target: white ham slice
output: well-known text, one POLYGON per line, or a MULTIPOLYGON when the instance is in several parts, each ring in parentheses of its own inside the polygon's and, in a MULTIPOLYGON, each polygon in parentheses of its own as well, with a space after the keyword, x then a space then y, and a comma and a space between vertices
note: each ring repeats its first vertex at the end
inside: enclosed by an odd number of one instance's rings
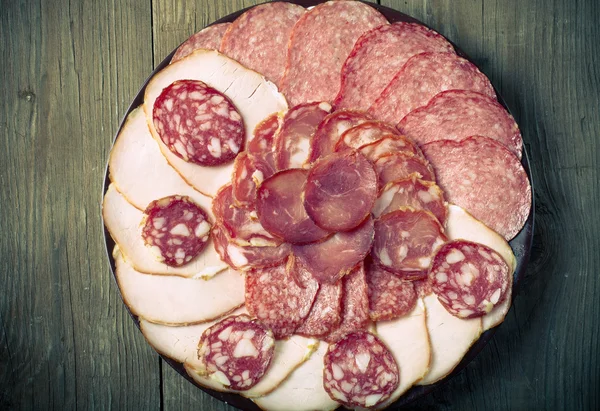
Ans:
POLYGON ((133 314, 152 322, 169 325, 183 325, 200 323, 214 320, 244 304, 244 279, 242 274, 231 269, 226 270, 208 280, 183 278, 175 276, 165 276, 144 274, 137 271, 125 260, 116 246, 113 255, 115 260, 117 281, 124 301, 133 314))
POLYGON ((153 136, 159 144, 161 151, 168 161, 181 175, 184 179, 196 189, 206 195, 214 196, 219 188, 231 180, 233 168, 233 162, 224 165, 213 167, 201 166, 187 162, 174 154, 165 146, 155 130, 152 118, 152 113, 155 101, 165 87, 178 80, 198 80, 203 82, 227 96, 233 103, 243 118, 247 141, 252 140, 254 127, 269 115, 287 109, 287 104, 283 95, 278 92, 276 86, 261 75, 244 67, 237 62, 213 50, 199 50, 186 57, 171 64, 155 75, 147 85, 144 101, 144 109, 150 130, 153 136))
MULTIPOLYGON (((112 237, 129 263, 137 270, 144 273, 163 275, 172 275, 190 278, 202 278, 207 279, 228 268, 226 264, 220 258, 215 250, 211 238, 202 252, 187 264, 180 267, 171 267, 158 260, 158 256, 144 242, 142 236, 142 222, 144 214, 128 202, 122 194, 111 183, 105 195, 103 205, 103 214, 104 222, 112 237)), ((209 213, 210 208, 202 207, 209 213)))

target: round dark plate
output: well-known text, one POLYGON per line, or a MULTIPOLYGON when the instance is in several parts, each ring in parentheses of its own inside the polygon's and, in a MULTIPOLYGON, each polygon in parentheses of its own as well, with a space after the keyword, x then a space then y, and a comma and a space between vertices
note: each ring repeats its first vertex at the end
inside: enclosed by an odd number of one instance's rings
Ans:
MULTIPOLYGON (((529 159, 524 145, 522 160, 522 164, 530 180, 532 191, 532 204, 530 214, 522 230, 510 243, 517 261, 513 284, 513 298, 517 295, 520 284, 525 275, 525 269, 529 260, 533 237, 534 223, 534 186, 530 170, 529 159)), ((392 405, 387 409, 398 409, 426 395, 447 382, 462 371, 479 353, 485 346, 495 333, 496 328, 485 331, 472 346, 454 370, 445 378, 437 383, 425 386, 416 386, 410 389, 392 405)), ((260 411, 259 407, 250 400, 235 394, 218 392, 198 385, 188 376, 182 364, 167 357, 161 355, 162 359, 186 379, 199 388, 214 397, 226 403, 243 410, 252 411, 260 411)), ((113 145, 124 124, 127 117, 134 109, 142 104, 146 87, 150 79, 158 72, 168 65, 176 50, 173 50, 156 68, 146 80, 126 112, 113 141, 113 145)), ((391 22, 403 21, 424 24, 417 20, 405 14, 391 8, 371 3, 367 3, 379 11, 391 22)), ((105 246, 112 273, 116 284, 115 263, 112 253, 115 244, 108 231, 104 227, 105 246)), ((235 12, 212 23, 214 24, 233 21, 249 8, 235 12)), ((291 2, 307 7, 313 6, 324 2, 317 0, 296 0, 291 2)), ((110 183, 107 160, 102 196, 107 192, 110 183)), ((452 43, 458 55, 467 59, 475 64, 459 47, 452 43)), ((139 329, 139 319, 126 306, 128 311, 139 329)), ((504 100, 496 90, 498 101, 509 111, 504 100)))

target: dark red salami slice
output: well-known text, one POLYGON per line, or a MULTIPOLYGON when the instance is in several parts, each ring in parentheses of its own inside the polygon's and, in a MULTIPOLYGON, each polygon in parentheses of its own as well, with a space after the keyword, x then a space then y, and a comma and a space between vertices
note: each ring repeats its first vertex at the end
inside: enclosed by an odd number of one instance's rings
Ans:
POLYGON ((231 24, 232 23, 219 23, 207 27, 196 33, 189 38, 182 44, 178 48, 172 58, 171 63, 175 62, 191 54, 196 50, 201 49, 205 49, 218 50, 223 36, 231 24))
POLYGON ((290 168, 301 168, 307 162, 312 138, 319 125, 331 110, 331 105, 325 102, 317 103, 303 104, 295 107, 288 111, 284 117, 283 124, 275 139, 275 146, 276 164, 278 169, 282 170, 290 168))
POLYGON ((253 132, 253 139, 247 144, 247 151, 254 155, 270 153, 273 151, 275 135, 279 129, 282 122, 282 118, 277 112, 268 117, 256 126, 253 132))
POLYGON ((329 1, 313 8, 302 16, 293 29, 288 48, 285 73, 280 88, 290 104, 294 106, 303 103, 317 101, 324 101, 333 102, 339 90, 342 65, 350 53, 357 39, 366 32, 387 22, 384 16, 370 6, 357 1, 329 1))
POLYGON ((300 263, 316 278, 319 283, 323 283, 334 284, 351 271, 353 267, 365 258, 370 248, 373 241, 374 229, 372 218, 369 216, 364 222, 352 231, 344 232, 339 232, 322 242, 303 245, 294 245, 291 250, 300 263))
POLYGON ((327 335, 332 331, 338 327, 341 321, 342 309, 342 281, 335 284, 320 284, 316 297, 310 312, 304 322, 294 333, 309 337, 323 337, 327 335))
POLYGON ((373 244, 372 255, 375 262, 382 267, 404 279, 410 280, 423 278, 426 274, 434 254, 446 241, 442 226, 434 216, 427 211, 406 207, 384 215, 375 221, 375 238, 373 244))
POLYGON ((368 111, 372 115, 376 118, 396 125, 406 115, 416 108, 426 105, 435 95, 443 91, 454 89, 465 90, 470 90, 482 93, 492 98, 496 98, 495 92, 487 77, 480 72, 475 65, 453 53, 434 53, 429 52, 416 55, 410 58, 385 89, 368 111))
POLYGON ((374 142, 384 137, 399 135, 396 128, 382 122, 373 120, 361 124, 350 129, 343 133, 335 147, 336 152, 349 148, 353 148, 357 149, 363 146, 374 142))
POLYGON ((396 319, 402 317, 410 312, 416 304, 417 300, 417 294, 414 286, 412 282, 404 280, 370 262, 365 263, 366 278, 368 286, 370 317, 372 321, 383 321, 396 319))
POLYGON ((176 155, 186 161, 205 166, 214 166, 226 163, 234 159, 244 144, 244 124, 241 116, 231 101, 222 93, 200 81, 194 80, 178 80, 165 88, 157 98, 154 104, 153 113, 153 122, 158 134, 165 145, 176 155))
POLYGON ((288 42, 295 24, 306 11, 303 7, 288 2, 274 2, 259 5, 251 8, 236 19, 225 34, 220 45, 220 52, 232 58, 245 66, 262 74, 269 80, 278 85, 283 75, 288 42))
POLYGON ((393 356, 386 346, 375 336, 367 332, 357 332, 348 335, 335 344, 329 346, 324 359, 324 370, 323 375, 324 387, 331 398, 349 408, 361 407, 370 408, 387 400, 399 385, 399 368, 393 356))
POLYGON ((423 298, 433 293, 432 289, 432 285, 430 280, 429 277, 425 277, 425 278, 418 280, 411 281, 415 288, 415 290, 419 298, 423 298))
POLYGON ((336 143, 338 142, 342 134, 347 130, 364 122, 373 119, 364 112, 348 110, 339 110, 330 114, 321 122, 316 131, 311 142, 309 157, 307 162, 313 163, 319 159, 324 157, 334 152, 336 143))
POLYGON ((304 276, 301 280, 303 287, 299 285, 294 277, 289 273, 285 263, 274 267, 252 270, 246 274, 245 285, 245 297, 246 307, 249 313, 257 318, 264 324, 273 330, 274 335, 278 339, 289 337, 303 322, 309 313, 314 301, 319 285, 306 271, 300 272, 304 276))
POLYGON ((318 241, 329 235, 330 233, 318 227, 309 217, 306 212, 301 198, 302 190, 308 175, 308 170, 298 169, 288 169, 277 173, 265 180, 257 190, 257 212, 259 220, 265 229, 276 236, 294 244, 303 244, 318 241))
POLYGON ((335 101, 336 107, 342 108, 352 107, 363 110, 368 109, 410 57, 423 52, 454 52, 453 47, 447 40, 437 33, 420 24, 401 22, 397 22, 390 25, 381 26, 364 34, 356 43, 351 53, 342 68, 341 79, 341 89, 335 101))
POLYGON ((437 295, 438 299, 448 312, 459 318, 470 318, 479 317, 489 313, 496 306, 504 301, 510 282, 510 268, 500 255, 492 249, 483 245, 463 240, 457 240, 445 244, 437 253, 433 261, 429 275, 432 285, 433 292, 437 295))
POLYGON ((393 135, 395 136, 390 136, 384 137, 369 144, 364 145, 359 148, 359 151, 373 163, 374 163, 380 158, 384 156, 401 152, 418 156, 423 156, 419 148, 411 141, 403 136, 393 135))
POLYGON ((211 226, 205 211, 188 197, 175 195, 152 201, 146 208, 142 231, 142 237, 146 245, 154 251, 159 260, 170 266, 178 267, 186 264, 199 255, 208 242, 211 226))
POLYGON ((401 152, 393 154, 387 155, 381 157, 375 162, 374 166, 378 176, 378 180, 379 188, 383 188, 387 184, 394 181, 411 177, 413 175, 423 180, 432 181, 436 180, 433 167, 423 157, 401 152))
POLYGON ((423 152, 435 169, 439 185, 444 190, 447 201, 465 209, 476 218, 509 240, 513 238, 522 228, 529 214, 532 200, 531 187, 525 171, 518 158, 500 143, 486 137, 474 136, 458 142, 454 141, 436 141, 423 146, 423 152))
POLYGON ((252 206, 256 204, 257 193, 256 189, 264 180, 274 174, 275 170, 272 161, 272 157, 269 159, 269 153, 260 156, 256 156, 247 152, 243 152, 235 158, 232 180, 232 192, 235 204, 241 206, 252 206))
POLYGON ((265 327, 260 323, 246 315, 229 316, 204 331, 198 345, 198 357, 202 366, 201 373, 209 376, 220 382, 225 386, 234 390, 247 390, 259 382, 269 367, 274 354, 275 340, 272 331, 265 327))
POLYGON ((520 160, 522 151, 522 137, 514 118, 494 99, 482 94, 473 91, 457 90, 450 90, 438 94, 425 106, 417 109, 406 115, 397 126, 400 132, 415 140, 420 146, 433 141, 444 140, 452 140, 459 141, 474 135, 482 135, 497 141, 511 150, 520 160))
POLYGON ((447 216, 447 209, 443 193, 439 186, 432 182, 421 180, 413 176, 409 178, 389 183, 382 189, 372 210, 374 217, 378 217, 389 212, 394 211, 402 207, 409 206, 416 209, 420 209, 430 211, 444 227, 447 216))
POLYGON ((326 230, 333 231, 345 231, 350 230, 359 225, 370 212, 377 195, 377 177, 371 163, 359 152, 347 150, 343 152, 333 154, 318 161, 309 172, 304 189, 304 206, 308 215, 317 225, 326 230))

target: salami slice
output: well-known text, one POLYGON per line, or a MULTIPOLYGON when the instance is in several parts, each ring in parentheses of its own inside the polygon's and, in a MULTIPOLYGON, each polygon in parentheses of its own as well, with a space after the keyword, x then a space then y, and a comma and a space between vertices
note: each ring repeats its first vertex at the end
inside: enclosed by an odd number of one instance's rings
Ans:
POLYGON ((384 215, 375 221, 375 238, 373 244, 372 255, 375 262, 382 267, 404 279, 412 280, 424 278, 427 274, 427 270, 435 253, 446 240, 442 227, 436 218, 429 212, 405 207, 384 215))
POLYGON ((240 62, 245 66, 262 74, 269 80, 274 82, 278 87, 285 68, 285 60, 288 42, 293 28, 296 23, 305 12, 304 7, 286 2, 273 2, 259 5, 251 8, 236 19, 225 34, 220 45, 220 52, 240 62))
POLYGON ((256 189, 264 180, 272 175, 275 171, 272 157, 268 153, 261 156, 256 156, 245 151, 241 153, 236 158, 234 162, 234 169, 232 179, 232 193, 235 204, 239 206, 255 206, 257 195, 256 189))
POLYGON ((264 181, 257 190, 257 209, 258 217, 263 227, 274 235, 288 242, 295 244, 309 243, 321 240, 331 233, 320 228, 311 220, 306 212, 302 202, 301 193, 309 172, 302 169, 288 169, 277 173, 264 181))
POLYGON ((432 282, 432 288, 438 299, 448 312, 457 317, 466 319, 483 316, 491 312, 493 308, 504 301, 510 281, 510 268, 501 256, 494 250, 484 245, 463 240, 458 240, 447 243, 441 247, 434 258, 429 275, 432 282))
POLYGON ((523 140, 517 124, 512 116, 494 99, 482 94, 473 91, 459 90, 450 90, 438 94, 425 106, 417 109, 406 115, 397 126, 400 132, 415 140, 420 146, 433 141, 444 140, 452 140, 459 141, 474 135, 482 135, 497 141, 505 146, 521 159, 523 140))
POLYGON ((378 180, 379 188, 383 188, 388 183, 399 180, 409 178, 412 176, 428 181, 436 181, 434 170, 427 160, 422 157, 402 152, 381 156, 375 163, 374 166, 378 176, 378 180))
POLYGON ((156 200, 150 203, 145 210, 145 219, 142 231, 142 237, 146 245, 151 247, 161 262, 173 267, 178 267, 190 262, 205 248, 208 242, 211 226, 205 211, 188 197, 175 195, 156 200))
POLYGON ((377 337, 367 332, 356 332, 348 335, 338 342, 330 346, 324 358, 325 367, 323 372, 324 388, 332 398, 350 408, 359 407, 370 408, 388 399, 399 384, 399 370, 398 365, 389 350, 377 337))
POLYGON ((358 1, 329 1, 315 7, 303 15, 293 28, 288 48, 285 73, 280 88, 291 105, 315 101, 333 101, 339 90, 341 68, 343 63, 350 53, 357 39, 366 32, 374 28, 387 23, 386 18, 373 8, 358 1))
POLYGON ((328 115, 331 110, 331 105, 326 102, 303 104, 290 109, 285 115, 282 126, 275 140, 276 165, 279 170, 291 168, 300 168, 307 162, 312 138, 322 120, 328 115))
POLYGON ((473 136, 459 142, 453 141, 438 141, 429 143, 423 146, 423 152, 435 169, 440 187, 444 190, 447 200, 465 209, 476 218, 509 240, 513 238, 522 228, 530 212, 532 198, 531 187, 526 173, 518 158, 500 143, 486 137, 473 136))
POLYGON ((275 340, 273 336, 273 332, 248 316, 242 315, 228 317, 205 330, 200 339, 198 350, 198 355, 201 366, 200 373, 204 373, 217 380, 225 386, 235 390, 247 390, 259 382, 268 369, 274 354, 275 340))
POLYGON ((310 312, 304 322, 295 332, 295 334, 303 335, 309 337, 323 337, 327 335, 332 331, 338 327, 341 321, 342 309, 342 281, 334 284, 320 284, 316 297, 310 312))
POLYGON ((371 120, 371 117, 364 112, 349 110, 337 110, 326 117, 318 127, 312 139, 309 154, 308 163, 313 163, 319 159, 324 157, 334 152, 336 143, 338 142, 341 136, 345 131, 366 121, 371 120))
POLYGON ((268 117, 256 126, 253 132, 254 138, 247 144, 247 151, 254 155, 271 153, 273 151, 275 135, 279 129, 282 122, 282 118, 277 112, 268 117))
POLYGON ((341 89, 335 100, 336 107, 341 108, 352 107, 364 110, 368 109, 410 57, 423 52, 454 52, 453 47, 444 37, 420 24, 401 22, 397 22, 390 25, 383 25, 364 34, 358 40, 342 68, 341 79, 341 89))
POLYGON ((246 306, 250 314, 256 317, 264 324, 273 330, 274 335, 278 339, 289 337, 303 322, 309 313, 314 301, 318 288, 318 283, 309 276, 307 272, 302 272, 302 287, 298 284, 293 276, 289 274, 285 263, 274 267, 253 270, 246 274, 245 286, 246 290, 246 306))
POLYGON ((357 149, 363 146, 374 142, 384 137, 398 135, 398 132, 396 128, 388 124, 375 120, 365 122, 348 130, 342 134, 334 150, 339 151, 349 148, 353 148, 357 149))
POLYGON ((363 155, 356 151, 348 151, 335 153, 318 161, 309 172, 304 189, 304 206, 309 217, 321 228, 331 231, 346 231, 357 227, 369 214, 377 195, 377 178, 372 165, 363 155))
POLYGON ((351 271, 357 264, 363 260, 369 251, 373 242, 374 228, 373 219, 369 216, 364 222, 352 231, 344 232, 339 232, 322 242, 303 245, 294 245, 291 250, 298 260, 317 280, 320 283, 334 284, 351 271))
POLYGON ((154 104, 152 116, 154 126, 163 143, 176 155, 186 161, 200 165, 213 166, 224 164, 234 159, 244 143, 244 123, 240 114, 231 101, 224 95, 215 89, 198 80, 178 80, 164 89, 157 98, 154 104))
POLYGON ((411 57, 369 109, 368 112, 376 118, 396 125, 403 117, 416 108, 426 105, 435 95, 443 91, 452 89, 465 90, 470 90, 482 93, 492 98, 496 98, 495 92, 487 77, 480 72, 475 65, 453 53, 436 53, 426 52, 411 57))
POLYGON ((404 316, 412 311, 417 302, 417 294, 414 286, 412 282, 406 281, 368 261, 365 265, 366 278, 368 287, 370 317, 372 321, 384 321, 396 319, 404 316))
POLYGON ((382 138, 371 143, 361 146, 359 150, 367 159, 374 163, 382 157, 388 155, 400 152, 417 156, 423 157, 423 156, 419 148, 413 142, 401 135, 391 135, 382 138))
POLYGON ((224 23, 214 24, 203 29, 193 35, 180 45, 171 59, 171 64, 191 54, 196 50, 201 49, 205 49, 218 50, 224 34, 231 24, 232 23, 224 23))

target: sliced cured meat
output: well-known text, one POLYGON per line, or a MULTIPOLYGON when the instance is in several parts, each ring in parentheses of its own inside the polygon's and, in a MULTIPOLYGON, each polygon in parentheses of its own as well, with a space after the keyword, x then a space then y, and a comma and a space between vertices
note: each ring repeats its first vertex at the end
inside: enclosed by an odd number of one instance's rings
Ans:
POLYGON ((342 284, 339 282, 335 284, 320 284, 315 300, 311 309, 303 324, 295 331, 295 334, 314 337, 322 337, 328 334, 333 330, 337 328, 341 321, 342 309, 342 284))
POLYGON ((236 19, 226 32, 220 45, 220 52, 240 62, 245 66, 262 74, 269 80, 278 85, 284 72, 287 47, 293 26, 306 11, 303 7, 288 2, 275 2, 259 5, 251 8, 236 19))
POLYGON ((179 267, 188 263, 199 255, 208 243, 211 226, 205 211, 188 197, 184 196, 171 196, 150 202, 145 211, 145 219, 142 230, 142 237, 146 245, 150 247, 157 256, 159 260, 172 267, 179 267))
POLYGON ((226 31, 232 23, 224 23, 214 24, 205 28, 191 36, 182 44, 178 48, 172 58, 171 63, 173 63, 191 54, 198 49, 205 49, 218 50, 222 39, 226 31))
POLYGON ((244 314, 225 318, 204 331, 198 346, 198 356, 201 366, 199 371, 220 382, 226 387, 236 390, 246 390, 257 384, 265 374, 273 358, 275 341, 272 331, 256 320, 251 319, 248 315, 244 314))
POLYGON ((356 151, 344 151, 346 152, 335 153, 318 161, 309 172, 304 189, 304 207, 309 217, 321 228, 331 231, 344 231, 351 230, 362 222, 370 212, 377 196, 377 178, 372 165, 364 156, 356 151))
POLYGON ((374 224, 372 218, 368 217, 364 222, 352 231, 344 232, 338 232, 326 240, 321 242, 302 245, 295 245, 291 248, 293 253, 300 263, 316 278, 319 283, 333 284, 337 282, 361 261, 365 258, 371 247, 373 241, 374 231, 374 224))
POLYGON ((331 112, 331 105, 326 102, 316 102, 308 104, 301 104, 289 110, 284 117, 282 126, 275 139, 275 147, 276 165, 279 170, 291 168, 300 168, 307 162, 312 138, 322 120, 331 112))
POLYGON ((483 332, 488 330, 495 327, 503 322, 512 304, 512 292, 513 280, 512 275, 510 275, 506 295, 504 301, 494 306, 494 308, 487 314, 482 317, 481 316, 483 332))
POLYGON ((476 66, 467 60, 452 53, 440 53, 426 52, 411 57, 391 81, 370 108, 368 112, 376 118, 396 125, 406 115, 416 108, 426 105, 434 96, 443 91, 454 89, 463 90, 470 90, 482 93, 492 98, 496 98, 495 91, 486 76, 480 72, 476 66))
POLYGON ((279 129, 282 122, 282 118, 278 113, 274 113, 258 124, 253 132, 253 138, 247 145, 247 151, 252 154, 257 155, 263 155, 272 152, 274 145, 274 139, 276 134, 279 129))
POLYGON ((496 306, 504 301, 510 281, 510 268, 500 255, 490 248, 480 244, 463 240, 457 240, 446 243, 439 249, 432 263, 429 274, 432 284, 432 289, 444 307, 453 315, 460 318, 469 318, 480 317, 490 312, 496 306))
POLYGON ((429 211, 419 210, 408 207, 404 207, 398 210, 385 214, 375 221, 375 235, 372 252, 373 259, 380 266, 404 279, 420 279, 426 276, 427 270, 435 253, 446 240, 442 227, 436 218, 429 211))
POLYGON ((386 18, 373 8, 358 1, 329 1, 315 7, 304 14, 294 26, 288 47, 285 73, 280 88, 292 105, 316 101, 333 101, 339 90, 341 68, 343 63, 350 53, 357 39, 366 32, 374 28, 387 23, 386 18))
POLYGON ((272 161, 269 161, 268 154, 262 156, 250 154, 249 152, 243 152, 235 158, 232 180, 232 194, 236 205, 241 206, 252 206, 256 204, 256 189, 264 180, 274 174, 275 170, 272 161))
POLYGON ((411 282, 400 279, 395 275, 381 268, 369 261, 365 262, 365 270, 368 289, 370 317, 372 321, 380 321, 397 319, 412 311, 417 301, 417 295, 414 287, 411 282))
POLYGON ((246 306, 250 314, 256 317, 268 327, 272 329, 277 339, 289 337, 302 323, 310 311, 318 289, 318 283, 310 278, 302 278, 303 287, 299 286, 293 276, 289 274, 285 263, 274 267, 253 270, 247 273, 245 282, 246 286, 246 306))
POLYGON ((279 237, 290 243, 297 244, 303 244, 318 241, 326 237, 330 233, 315 225, 306 212, 301 197, 302 190, 309 171, 301 169, 288 169, 277 173, 264 181, 260 186, 257 193, 257 209, 258 217, 263 227, 274 235, 279 237))
POLYGON ((503 145, 486 137, 473 136, 459 142, 453 141, 438 141, 426 144, 422 147, 425 155, 435 169, 439 185, 444 191, 448 201, 460 206, 508 240, 512 239, 522 228, 530 212, 532 197, 530 184, 526 173, 518 158, 503 145))
POLYGON ((504 145, 520 159, 522 154, 523 141, 519 128, 513 117, 493 98, 473 91, 459 90, 450 90, 438 94, 425 106, 414 110, 402 119, 398 126, 398 130, 421 145, 440 140, 453 140, 458 141, 474 135, 482 135, 497 141, 504 145))
POLYGON ((431 181, 436 181, 434 170, 430 163, 422 157, 402 152, 391 154, 380 157, 374 164, 375 169, 377 173, 379 189, 385 187, 388 183, 414 176, 422 180, 431 181))
POLYGON ((397 22, 390 25, 383 25, 364 34, 358 39, 352 51, 342 67, 340 91, 335 100, 336 107, 341 108, 351 107, 366 110, 371 106, 397 73, 412 56, 424 52, 454 52, 453 47, 444 37, 420 24, 403 22, 397 22))
POLYGON ((190 185, 202 193, 211 197, 215 195, 218 189, 230 181, 233 168, 233 162, 220 166, 206 167, 187 162, 170 151, 164 144, 158 135, 152 121, 152 112, 156 98, 160 95, 163 89, 178 80, 186 79, 193 80, 199 80, 221 92, 233 103, 241 115, 245 126, 246 142, 251 139, 254 128, 269 115, 287 109, 287 104, 284 97, 268 82, 259 74, 244 67, 237 62, 212 50, 199 50, 185 58, 169 65, 152 77, 147 86, 144 98, 144 110, 152 136, 158 143, 161 151, 168 161, 190 185))
POLYGON ((381 191, 376 201, 372 211, 374 217, 378 217, 389 212, 394 211, 402 207, 409 206, 415 209, 420 209, 430 211, 438 220, 442 226, 445 226, 447 215, 447 209, 442 190, 433 182, 421 180, 413 176, 409 178, 388 183, 381 191))
POLYGON ((390 136, 384 137, 371 143, 362 146, 358 149, 363 155, 373 163, 374 163, 382 157, 388 155, 400 152, 423 157, 421 152, 414 143, 403 136, 395 135, 390 136))
POLYGON ((318 127, 312 139, 309 154, 308 163, 312 163, 334 152, 335 146, 344 132, 349 129, 371 119, 365 112, 349 110, 338 110, 328 115, 321 123, 318 127))
POLYGON ((244 124, 241 116, 231 101, 224 95, 215 89, 198 80, 178 80, 171 84, 162 91, 155 101, 152 113, 153 124, 163 143, 176 155, 186 161, 205 166, 214 166, 223 164, 233 160, 244 145, 244 124))
POLYGON ((350 408, 355 407, 372 407, 386 400, 397 389, 399 382, 399 370, 398 365, 388 348, 375 336, 367 332, 356 332, 347 335, 336 343, 330 346, 324 358, 323 384, 325 389, 333 399, 350 408))
POLYGON ((374 142, 384 137, 398 135, 396 128, 379 121, 372 120, 363 123, 350 129, 343 133, 335 147, 336 152, 349 148, 353 148, 357 149, 363 146, 374 142))

